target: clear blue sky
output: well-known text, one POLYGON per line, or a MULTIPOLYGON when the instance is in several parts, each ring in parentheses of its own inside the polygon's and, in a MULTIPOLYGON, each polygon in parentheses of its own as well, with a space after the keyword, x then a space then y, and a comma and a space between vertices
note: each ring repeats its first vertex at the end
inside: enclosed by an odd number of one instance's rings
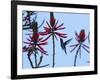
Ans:
MULTIPOLYGON (((56 40, 55 39, 56 43, 55 41, 56 48, 55 51, 56 49, 55 53, 56 51, 55 62, 56 62, 55 67, 64 67, 73 66, 74 62, 75 51, 71 53, 70 54, 70 50, 73 49, 68 46, 76 43, 75 38, 75 31, 79 32, 81 29, 85 29, 87 35, 90 29, 90 15, 88 14, 68 13, 61 13, 57 12, 59 13, 54 13, 55 18, 60 21, 59 22, 58 24, 64 23, 64 25, 63 26, 67 28, 64 30, 62 30, 62 32, 68 34, 68 38, 64 39, 64 41, 69 40, 67 39, 73 38, 73 39, 67 47, 66 45, 67 53, 69 54, 65 55, 65 54, 63 50, 62 50, 60 46, 60 41, 58 37, 58 41, 56 40)), ((48 45, 43 48, 46 50, 47 50, 49 55, 47 56, 44 55, 44 57, 42 62, 43 66, 44 64, 48 64, 49 62, 50 66, 47 67, 52 67, 52 39, 49 39, 48 41, 48 45)), ((81 57, 82 55, 81 60, 78 54, 77 62, 77 66, 86 66, 90 64, 86 62, 89 60, 89 54, 85 51, 82 49, 82 53, 81 57)), ((37 12, 37 19, 36 19, 39 25, 41 24, 43 20, 48 21, 49 21, 50 13, 48 12, 37 12)), ((23 58, 22 62, 23 64, 23 68, 31 68, 30 65, 30 64, 27 57, 27 53, 23 53, 23 58)), ((29 37, 25 35, 28 31, 23 31, 23 41, 26 41, 26 37, 29 37)), ((39 31, 44 31, 43 29, 43 25, 40 29, 39 27, 39 31)), ((88 40, 87 42, 86 40, 85 44, 89 46, 88 40)), ((34 58, 32 55, 33 62, 34 64, 34 58)), ((46 25, 46 23, 43 24, 46 25)), ((24 43, 23 45, 25 45, 24 43)))

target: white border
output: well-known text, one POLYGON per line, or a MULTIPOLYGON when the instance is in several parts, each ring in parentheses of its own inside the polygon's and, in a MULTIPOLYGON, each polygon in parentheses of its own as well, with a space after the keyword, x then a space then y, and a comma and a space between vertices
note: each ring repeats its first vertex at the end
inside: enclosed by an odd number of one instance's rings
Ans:
POLYGON ((23 75, 27 74, 25 75, 32 74, 38 74, 53 73, 68 72, 74 72, 78 71, 76 72, 85 71, 93 71, 94 69, 94 10, 89 9, 85 9, 69 8, 65 8, 51 7, 35 6, 30 6, 18 5, 17 8, 17 16, 18 14, 17 21, 17 36, 18 34, 17 39, 17 43, 18 41, 17 46, 17 53, 18 51, 17 56, 17 75, 23 75), (90 47, 90 66, 80 67, 75 67, 59 68, 49 68, 43 69, 45 68, 39 69, 22 69, 22 10, 26 10, 39 11, 47 11, 62 12, 66 12, 81 13, 89 13, 90 15, 90 34, 91 32, 90 37, 90 41, 91 39, 90 45, 93 45, 91 46, 90 47))

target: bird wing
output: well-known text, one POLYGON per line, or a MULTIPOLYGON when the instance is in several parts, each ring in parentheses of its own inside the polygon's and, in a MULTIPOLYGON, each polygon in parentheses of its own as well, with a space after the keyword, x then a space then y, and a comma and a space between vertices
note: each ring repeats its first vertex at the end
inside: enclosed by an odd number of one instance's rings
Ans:
POLYGON ((64 44, 65 46, 69 44, 72 39, 72 38, 64 42, 64 44))

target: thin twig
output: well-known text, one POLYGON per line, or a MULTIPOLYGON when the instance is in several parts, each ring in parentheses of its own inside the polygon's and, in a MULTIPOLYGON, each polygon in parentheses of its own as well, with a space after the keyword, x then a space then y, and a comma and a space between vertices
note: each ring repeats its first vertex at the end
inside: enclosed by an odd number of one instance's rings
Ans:
POLYGON ((27 54, 31 67, 34 68, 34 67, 29 54, 31 53, 29 53, 27 54))
POLYGON ((37 68, 37 50, 35 48, 34 58, 35 56, 35 65, 37 68))
POLYGON ((40 56, 40 58, 39 62, 37 66, 39 67, 42 61, 43 57, 44 56, 40 56))
POLYGON ((45 67, 50 65, 48 64, 46 65, 39 66, 37 67, 33 67, 36 68, 40 68, 45 67))

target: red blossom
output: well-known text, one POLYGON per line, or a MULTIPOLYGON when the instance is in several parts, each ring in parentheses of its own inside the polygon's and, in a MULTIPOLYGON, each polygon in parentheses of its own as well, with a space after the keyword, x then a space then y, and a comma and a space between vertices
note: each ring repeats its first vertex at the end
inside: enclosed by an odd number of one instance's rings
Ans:
MULTIPOLYGON (((30 48, 30 46, 33 47, 31 46, 35 46, 37 50, 38 50, 42 53, 46 55, 47 55, 46 52, 42 47, 42 46, 47 45, 47 42, 43 42, 43 38, 39 38, 39 33, 35 33, 34 35, 28 37, 30 38, 26 40, 30 41, 28 42, 24 42, 25 44, 29 44, 28 48, 30 48)), ((34 48, 33 50, 35 50, 34 48)))
POLYGON ((33 42, 37 41, 38 43, 39 39, 39 33, 34 33, 34 34, 31 38, 31 39, 33 42))
POLYGON ((86 39, 85 31, 86 30, 82 29, 79 34, 78 36, 77 32, 75 33, 76 37, 76 40, 79 42, 84 42, 86 39))
POLYGON ((51 11, 50 16, 50 25, 53 27, 55 24, 56 19, 54 17, 53 13, 51 11))
MULTIPOLYGON (((75 33, 76 37, 76 39, 78 43, 70 46, 71 47, 72 47, 74 48, 70 51, 72 52, 79 46, 83 48, 85 51, 89 53, 89 47, 83 43, 87 38, 86 37, 85 30, 83 28, 78 35, 77 32, 75 33)), ((78 51, 79 51, 79 50, 78 49, 78 51)))
POLYGON ((57 37, 55 36, 59 36, 61 38, 66 38, 67 36, 66 37, 67 34, 62 33, 58 32, 58 30, 62 30, 66 28, 61 26, 65 25, 63 23, 59 25, 58 24, 58 20, 55 19, 53 13, 51 11, 50 18, 50 22, 47 22, 46 20, 47 26, 45 27, 44 28, 45 31, 43 32, 39 32, 40 35, 48 35, 47 38, 46 38, 42 41, 47 41, 45 40, 49 39, 49 36, 50 38, 53 34, 54 35, 56 39, 57 37))
POLYGON ((76 37, 76 39, 78 43, 73 45, 70 45, 71 48, 72 46, 72 50, 69 52, 72 52, 77 48, 74 61, 74 66, 76 66, 77 55, 79 54, 81 59, 81 49, 84 49, 88 54, 89 52, 89 46, 85 45, 84 43, 87 38, 86 37, 85 30, 83 28, 78 35, 77 32, 75 33, 76 37))

